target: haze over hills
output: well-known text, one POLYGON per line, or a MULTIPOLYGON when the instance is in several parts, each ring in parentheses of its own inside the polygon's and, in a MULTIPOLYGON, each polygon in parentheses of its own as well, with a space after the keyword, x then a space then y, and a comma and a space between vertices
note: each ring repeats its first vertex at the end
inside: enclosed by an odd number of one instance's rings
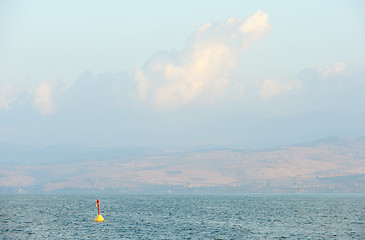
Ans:
POLYGON ((234 149, 215 145, 209 145, 183 149, 172 149, 131 147, 99 148, 80 146, 57 146, 42 148, 34 148, 25 146, 0 143, 1 158, 0 163, 0 192, 6 193, 23 192, 138 192, 205 192, 274 193, 314 192, 325 193, 339 192, 344 193, 365 193, 365 138, 349 138, 327 137, 327 138, 308 143, 253 150, 234 149))

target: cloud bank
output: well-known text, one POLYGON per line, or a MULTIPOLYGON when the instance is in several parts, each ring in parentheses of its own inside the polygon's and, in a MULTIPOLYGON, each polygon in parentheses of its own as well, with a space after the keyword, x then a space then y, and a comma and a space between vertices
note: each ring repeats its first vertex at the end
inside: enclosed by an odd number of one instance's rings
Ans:
POLYGON ((252 109, 268 109, 272 112, 279 108, 281 112, 300 108, 304 111, 326 106, 338 96, 346 95, 342 105, 349 105, 358 94, 350 94, 351 90, 357 93, 363 89, 364 81, 363 72, 352 73, 344 62, 334 62, 312 69, 304 70, 291 79, 284 79, 274 76, 267 79, 245 79, 236 74, 236 69, 245 67, 239 65, 240 58, 247 48, 258 41, 262 40, 271 30, 268 14, 260 10, 246 19, 231 18, 222 23, 216 22, 210 22, 199 26, 187 40, 186 48, 179 52, 175 51, 165 51, 157 52, 147 60, 143 66, 130 75, 126 72, 93 74, 90 70, 83 72, 74 82, 73 86, 66 89, 60 82, 50 81, 40 81, 36 86, 24 87, 6 85, 0 89, 0 110, 7 111, 22 106, 32 106, 34 111, 41 115, 45 116, 74 114, 85 118, 96 115, 113 116, 119 111, 156 111, 163 110, 167 112, 174 111, 188 107, 209 107, 214 108, 222 103, 238 107, 243 111, 252 111, 252 109))
POLYGON ((251 45, 263 39, 271 30, 271 25, 268 21, 268 14, 261 10, 246 19, 231 18, 224 22, 210 22, 199 26, 187 40, 186 48, 181 51, 165 51, 157 52, 148 59, 143 66, 131 74, 126 72, 116 72, 94 73, 85 70, 74 82, 72 86, 65 88, 61 81, 41 81, 33 85, 7 85, 0 88, 0 129, 2 141, 18 142, 19 139, 32 143, 37 141, 47 145, 51 140, 55 143, 75 143, 138 144, 153 144, 208 143, 227 144, 244 142, 248 144, 259 143, 277 144, 278 136, 284 140, 293 138, 294 133, 298 139, 314 139, 336 134, 364 132, 365 71, 352 69, 343 62, 332 62, 299 72, 297 76, 287 79, 277 76, 271 76, 265 79, 243 78, 236 69, 246 69, 240 59, 251 45))

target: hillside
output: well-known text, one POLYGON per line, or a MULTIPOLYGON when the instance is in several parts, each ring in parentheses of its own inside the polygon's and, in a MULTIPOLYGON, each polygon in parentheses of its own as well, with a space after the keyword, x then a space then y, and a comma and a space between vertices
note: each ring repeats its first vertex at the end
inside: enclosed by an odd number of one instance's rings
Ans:
POLYGON ((365 138, 349 139, 330 137, 313 142, 280 147, 270 149, 248 150, 231 149, 222 147, 211 147, 200 150, 176 152, 163 150, 149 149, 106 149, 79 148, 74 146, 70 149, 66 147, 51 148, 34 150, 28 147, 11 147, 9 151, 4 147, 0 147, 1 155, 7 159, 1 159, 0 182, 0 192, 93 192, 97 191, 114 192, 263 192, 271 193, 318 192, 365 193, 365 138), (11 162, 11 151, 17 157, 21 156, 22 160, 11 162), (33 161, 26 161, 25 154, 29 154, 33 161), (34 161, 37 155, 42 156, 41 161, 34 161), (49 158, 47 163, 45 156, 49 158), (50 153, 53 148, 54 154, 50 153))

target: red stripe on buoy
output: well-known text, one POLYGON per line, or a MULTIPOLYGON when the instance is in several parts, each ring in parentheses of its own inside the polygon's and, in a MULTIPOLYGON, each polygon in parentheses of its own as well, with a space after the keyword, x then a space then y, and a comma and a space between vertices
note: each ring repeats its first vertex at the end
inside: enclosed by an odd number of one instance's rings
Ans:
POLYGON ((98 214, 99 216, 100 214, 100 210, 99 209, 100 205, 99 204, 99 200, 97 198, 96 204, 97 202, 98 214))

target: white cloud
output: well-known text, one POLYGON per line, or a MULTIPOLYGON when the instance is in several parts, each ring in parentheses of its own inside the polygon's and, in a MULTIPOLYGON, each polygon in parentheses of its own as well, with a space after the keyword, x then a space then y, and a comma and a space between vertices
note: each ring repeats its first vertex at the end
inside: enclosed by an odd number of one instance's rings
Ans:
POLYGON ((321 67, 317 69, 318 72, 322 78, 327 78, 336 74, 338 74, 345 71, 346 67, 347 67, 345 63, 341 62, 334 62, 336 63, 326 65, 325 67, 321 67))
POLYGON ((33 102, 33 106, 43 115, 49 115, 53 113, 54 113, 54 109, 52 97, 52 87, 50 83, 46 82, 40 82, 39 86, 36 88, 33 102))
POLYGON ((19 85, 11 84, 12 85, 7 85, 2 88, 0 88, 0 109, 4 109, 8 110, 25 103, 29 100, 29 96, 30 96, 27 86, 23 85, 19 85))
POLYGON ((295 87, 291 84, 287 83, 283 83, 279 81, 268 79, 270 80, 266 80, 261 84, 259 92, 260 96, 265 99, 271 98, 276 96, 279 95, 279 94, 293 89, 295 87))
POLYGON ((190 102, 205 92, 209 92, 213 96, 221 95, 229 81, 229 75, 235 64, 235 54, 226 46, 222 44, 209 44, 205 46, 197 48, 185 63, 181 66, 171 63, 161 66, 166 81, 162 85, 157 86, 155 94, 155 99, 158 105, 164 107, 172 104, 172 105, 176 106, 180 104, 184 105, 190 102))
POLYGON ((16 100, 16 96, 15 98, 14 93, 13 86, 9 85, 6 86, 0 90, 0 108, 9 109, 12 102, 14 102, 16 100))
POLYGON ((235 83, 231 81, 233 69, 235 69, 238 62, 240 52, 244 50, 251 44, 263 38, 267 32, 271 30, 271 25, 267 22, 268 18, 267 12, 259 11, 244 21, 238 18, 233 18, 229 19, 224 23, 217 23, 211 22, 198 27, 195 32, 189 40, 187 48, 180 53, 168 52, 163 52, 156 54, 148 60, 143 68, 136 71, 134 80, 138 88, 138 95, 140 100, 148 101, 162 108, 174 108, 188 104, 199 98, 204 101, 211 101, 218 97, 224 96, 227 92, 228 87, 235 83))
POLYGON ((260 10, 256 13, 256 14, 250 17, 245 21, 241 24, 240 30, 244 37, 244 40, 242 45, 243 49, 246 49, 249 45, 258 40, 264 37, 271 29, 271 24, 267 22, 268 18, 268 14, 267 13, 260 10))

